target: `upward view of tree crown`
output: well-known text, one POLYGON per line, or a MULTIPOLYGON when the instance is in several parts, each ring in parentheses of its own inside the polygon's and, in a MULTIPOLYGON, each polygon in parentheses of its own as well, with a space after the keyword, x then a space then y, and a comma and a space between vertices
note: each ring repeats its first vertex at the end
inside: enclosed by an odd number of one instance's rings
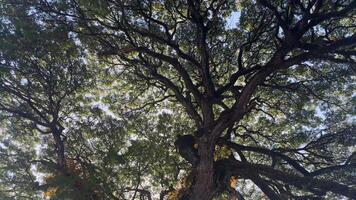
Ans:
POLYGON ((356 141, 355 128, 356 0, 0 0, 0 199, 121 200, 153 200, 269 199, 273 200, 342 199, 356 199, 356 141))

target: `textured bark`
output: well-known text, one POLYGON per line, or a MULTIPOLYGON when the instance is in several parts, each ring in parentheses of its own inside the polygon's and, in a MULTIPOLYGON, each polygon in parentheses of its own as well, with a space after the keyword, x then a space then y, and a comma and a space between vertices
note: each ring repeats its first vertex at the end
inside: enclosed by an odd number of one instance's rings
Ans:
POLYGON ((196 172, 195 181, 192 188, 192 193, 190 196, 190 200, 208 200, 213 198, 214 192, 214 174, 213 151, 213 147, 214 147, 211 141, 203 141, 206 139, 203 137, 201 142, 199 144, 199 154, 200 158, 199 162, 196 167, 196 172))

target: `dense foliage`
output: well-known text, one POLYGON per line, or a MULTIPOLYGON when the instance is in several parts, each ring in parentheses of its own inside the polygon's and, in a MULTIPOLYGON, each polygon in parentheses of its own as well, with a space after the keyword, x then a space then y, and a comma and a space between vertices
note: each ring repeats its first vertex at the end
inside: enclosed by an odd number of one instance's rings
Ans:
POLYGON ((355 22, 356 0, 129 0, 0 0, 0 199, 91 199, 170 199, 192 200, 227 199, 329 199, 356 198, 355 103, 356 29, 355 22))

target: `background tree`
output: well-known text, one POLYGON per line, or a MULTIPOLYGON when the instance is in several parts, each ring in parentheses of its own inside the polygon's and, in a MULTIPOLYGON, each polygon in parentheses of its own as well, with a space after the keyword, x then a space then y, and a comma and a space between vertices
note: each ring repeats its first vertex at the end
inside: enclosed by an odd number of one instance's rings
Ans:
POLYGON ((11 6, 3 3, 1 9, 4 14, 1 20, 0 63, 0 113, 3 121, 2 132, 2 158, 5 166, 3 170, 5 194, 9 194, 7 198, 31 198, 40 197, 30 190, 40 189, 45 190, 52 187, 51 184, 40 185, 36 179, 36 169, 43 168, 42 172, 52 173, 52 176, 73 179, 69 174, 68 157, 65 152, 65 145, 68 133, 64 126, 68 119, 68 113, 72 113, 76 109, 75 102, 76 93, 92 82, 92 78, 87 71, 85 66, 86 60, 84 51, 79 48, 65 27, 55 27, 51 24, 45 23, 28 7, 20 5, 16 6, 11 6), (12 191, 17 186, 23 188, 12 191), (42 147, 41 155, 37 153, 42 147), (21 185, 16 181, 21 180, 21 185), (17 190, 26 194, 18 193, 17 190))
MULTIPOLYGON (((174 134, 184 132, 184 120, 173 122, 171 116, 162 112, 146 118, 140 115, 141 111, 129 110, 123 105, 110 105, 118 112, 114 113, 105 107, 113 95, 119 94, 128 87, 118 88, 110 76, 115 73, 104 68, 85 50, 75 34, 65 27, 39 14, 29 5, 7 3, 2 5, 0 56, 1 60, 0 89, 0 109, 1 123, 0 127, 1 184, 0 191, 1 199, 111 199, 134 198, 152 198, 152 191, 162 190, 162 195, 168 192, 177 179, 179 169, 184 168, 184 164, 175 164, 177 156, 172 154, 174 134), (101 80, 95 81, 94 72, 101 80), (142 183, 148 179, 150 184, 142 183), (95 64, 96 69, 90 68, 95 64), (102 73, 97 69, 103 69, 102 73)), ((134 93, 121 98, 120 102, 129 102, 138 95, 134 93)))
MULTIPOLYGON (((39 11, 45 19, 64 25, 74 33, 78 34, 78 38, 88 51, 97 53, 101 61, 105 61, 112 71, 119 73, 117 85, 135 90, 136 99, 130 99, 126 105, 129 109, 137 105, 142 109, 162 105, 176 109, 175 101, 185 110, 183 114, 174 109, 173 116, 179 118, 186 115, 190 120, 186 134, 194 134, 198 156, 199 161, 191 166, 190 181, 180 198, 193 199, 212 199, 229 190, 228 182, 232 176, 238 177, 241 194, 236 195, 242 198, 250 190, 256 194, 260 189, 269 199, 337 198, 341 195, 351 198, 356 196, 355 182, 351 179, 355 169, 352 148, 355 144, 354 129, 351 116, 353 112, 353 81, 355 58, 355 27, 352 17, 355 13, 356 2, 351 0, 324 1, 320 0, 256 1, 216 1, 212 0, 162 1, 94 1, 90 0, 72 1, 25 1, 24 5, 33 6, 34 11, 39 11), (240 17, 235 26, 228 22, 234 16, 240 17), (253 182, 254 186, 244 187, 245 180, 253 182)), ((121 95, 114 92, 107 102, 115 109, 121 102, 116 99, 121 95)), ((151 141, 147 140, 144 144, 132 143, 131 153, 144 148, 151 141)), ((112 195, 125 198, 121 191, 112 195)))

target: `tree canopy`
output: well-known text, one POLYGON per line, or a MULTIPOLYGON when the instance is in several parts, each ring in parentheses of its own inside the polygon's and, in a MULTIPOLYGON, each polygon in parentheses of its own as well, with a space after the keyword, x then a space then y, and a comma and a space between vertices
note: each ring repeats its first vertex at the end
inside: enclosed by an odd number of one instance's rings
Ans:
POLYGON ((122 199, 159 200, 264 199, 280 200, 291 199, 356 199, 355 77, 356 51, 355 0, 93 0, 0 0, 0 199, 78 199, 89 200, 122 199))

